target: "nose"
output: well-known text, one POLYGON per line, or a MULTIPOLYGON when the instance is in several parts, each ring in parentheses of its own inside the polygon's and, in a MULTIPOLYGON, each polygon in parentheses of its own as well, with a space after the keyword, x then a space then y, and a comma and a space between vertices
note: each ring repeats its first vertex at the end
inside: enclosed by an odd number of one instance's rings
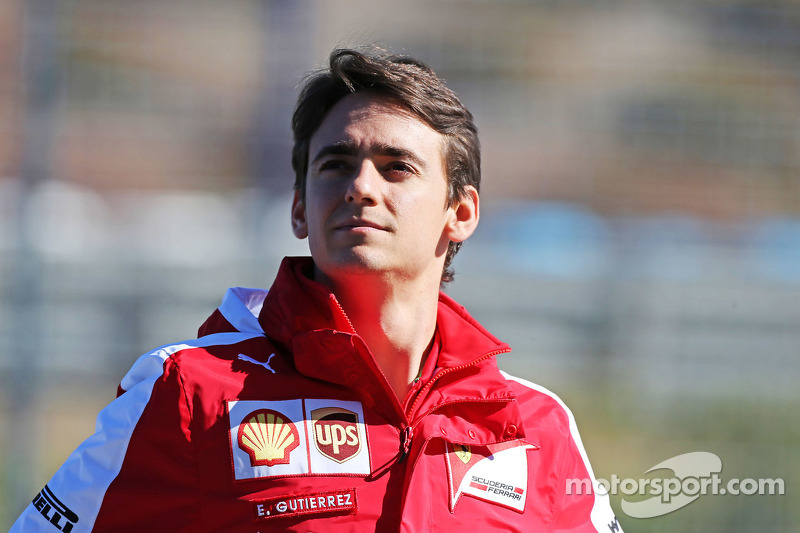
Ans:
POLYGON ((346 193, 346 202, 351 203, 370 205, 375 205, 378 193, 379 181, 381 178, 380 174, 372 162, 368 160, 364 160, 354 174, 348 185, 346 193))

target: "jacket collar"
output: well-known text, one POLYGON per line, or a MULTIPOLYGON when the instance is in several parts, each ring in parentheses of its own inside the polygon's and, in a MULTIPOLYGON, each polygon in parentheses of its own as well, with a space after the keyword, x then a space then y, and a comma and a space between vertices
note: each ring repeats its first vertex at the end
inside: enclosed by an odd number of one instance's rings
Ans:
POLYGON ((334 295, 327 287, 311 279, 314 266, 310 257, 285 257, 282 262, 275 280, 264 300, 259 316, 259 321, 266 334, 283 345, 291 346, 293 339, 300 334, 322 330, 330 330, 350 334, 356 333, 334 295))
POLYGON ((440 341, 434 376, 421 390, 406 414, 398 401, 385 401, 394 395, 366 345, 358 335, 331 291, 309 278, 314 266, 311 258, 285 258, 271 290, 237 288, 229 289, 221 305, 200 328, 200 336, 229 331, 236 331, 268 336, 277 349, 283 347, 292 354, 292 362, 301 374, 328 384, 340 386, 350 394, 356 394, 365 405, 389 419, 396 417, 410 425, 426 440, 439 434, 440 428, 448 427, 452 442, 498 442, 524 436, 521 414, 505 379, 498 370, 493 356, 510 350, 506 344, 499 341, 472 318, 463 307, 441 292, 437 316, 437 334, 440 341), (470 404, 470 409, 462 409, 465 402, 470 404), (508 434, 507 427, 514 427, 515 431, 508 434))
MULTIPOLYGON (((273 340, 291 350, 297 370, 308 377, 339 385, 355 393, 369 406, 390 416, 395 415, 405 419, 406 415, 397 401, 385 402, 394 395, 371 353, 357 333, 332 292, 325 286, 311 279, 313 264, 312 258, 284 258, 273 285, 264 299, 258 319, 265 333, 273 340)), ((504 380, 497 370, 493 355, 509 351, 508 345, 498 340, 473 319, 461 305, 440 291, 437 318, 437 328, 441 342, 436 365, 438 373, 455 371, 478 364, 491 366, 493 370, 481 373, 480 378, 470 379, 459 373, 462 379, 449 380, 446 389, 437 387, 433 398, 421 402, 411 415, 419 415, 439 404, 474 400, 509 399, 509 391, 504 380)))
MULTIPOLYGON (((274 283, 265 298, 258 319, 263 329, 268 336, 286 346, 290 346, 296 337, 313 332, 336 332, 348 335, 357 335, 349 319, 339 304, 334 294, 325 286, 311 279, 313 260, 307 257, 287 257, 282 262, 274 283)), ((437 328, 441 337, 441 348, 436 367, 443 368, 456 367, 469 364, 490 352, 500 353, 510 350, 507 344, 498 340, 469 315, 465 308, 440 291, 437 318, 437 328)))

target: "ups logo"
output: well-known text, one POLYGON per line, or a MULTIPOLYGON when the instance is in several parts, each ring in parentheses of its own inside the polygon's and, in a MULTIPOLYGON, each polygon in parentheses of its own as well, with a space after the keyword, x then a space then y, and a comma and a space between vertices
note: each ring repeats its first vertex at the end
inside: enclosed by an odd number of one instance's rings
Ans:
POLYGON ((316 447, 322 455, 338 463, 342 463, 356 456, 360 451, 362 445, 358 430, 358 414, 340 407, 326 407, 311 411, 314 440, 316 447))

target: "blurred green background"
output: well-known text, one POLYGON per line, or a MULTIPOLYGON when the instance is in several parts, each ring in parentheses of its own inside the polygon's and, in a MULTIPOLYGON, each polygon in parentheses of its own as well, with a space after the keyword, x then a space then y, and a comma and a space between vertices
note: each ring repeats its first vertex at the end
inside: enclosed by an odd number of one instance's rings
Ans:
POLYGON ((666 516, 637 520, 622 513, 619 494, 611 501, 625 531, 799 531, 800 517, 795 495, 800 481, 800 63, 800 3, 784 0, 439 1, 421 2, 193 0, 0 0, 0 476, 0 526, 9 525, 68 455, 93 430, 95 413, 115 396, 116 385, 140 352, 192 336, 228 286, 269 286, 281 256, 308 252, 289 232, 291 113, 301 75, 323 64, 332 47, 372 43, 424 59, 445 79, 477 117, 484 153, 481 227, 456 258, 456 282, 447 290, 515 351, 501 358, 502 368, 558 392, 574 412, 597 477, 637 478, 664 459, 692 451, 712 451, 723 460, 722 478, 782 478, 786 495, 708 496, 666 516))

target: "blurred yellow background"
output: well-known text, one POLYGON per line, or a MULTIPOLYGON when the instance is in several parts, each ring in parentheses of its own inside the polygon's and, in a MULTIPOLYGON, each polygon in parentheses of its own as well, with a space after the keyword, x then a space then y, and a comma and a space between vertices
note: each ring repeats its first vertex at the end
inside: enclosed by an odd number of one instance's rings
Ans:
POLYGON ((722 478, 784 478, 787 495, 707 496, 663 518, 633 519, 622 513, 619 494, 611 500, 625 531, 800 531, 800 510, 788 503, 800 483, 800 199, 800 4, 786 0, 429 1, 423 2, 192 0, 0 0, 0 475, 0 527, 11 522, 76 446, 93 431, 95 414, 115 395, 116 385, 140 352, 192 336, 228 286, 268 286, 283 255, 307 254, 306 244, 293 238, 289 230, 291 112, 299 79, 324 62, 333 47, 375 44, 427 61, 475 114, 483 147, 482 225, 455 260, 456 282, 447 290, 515 351, 499 360, 504 369, 556 391, 574 411, 597 476, 642 478, 648 468, 670 457, 693 451, 712 451, 723 460, 722 478))

